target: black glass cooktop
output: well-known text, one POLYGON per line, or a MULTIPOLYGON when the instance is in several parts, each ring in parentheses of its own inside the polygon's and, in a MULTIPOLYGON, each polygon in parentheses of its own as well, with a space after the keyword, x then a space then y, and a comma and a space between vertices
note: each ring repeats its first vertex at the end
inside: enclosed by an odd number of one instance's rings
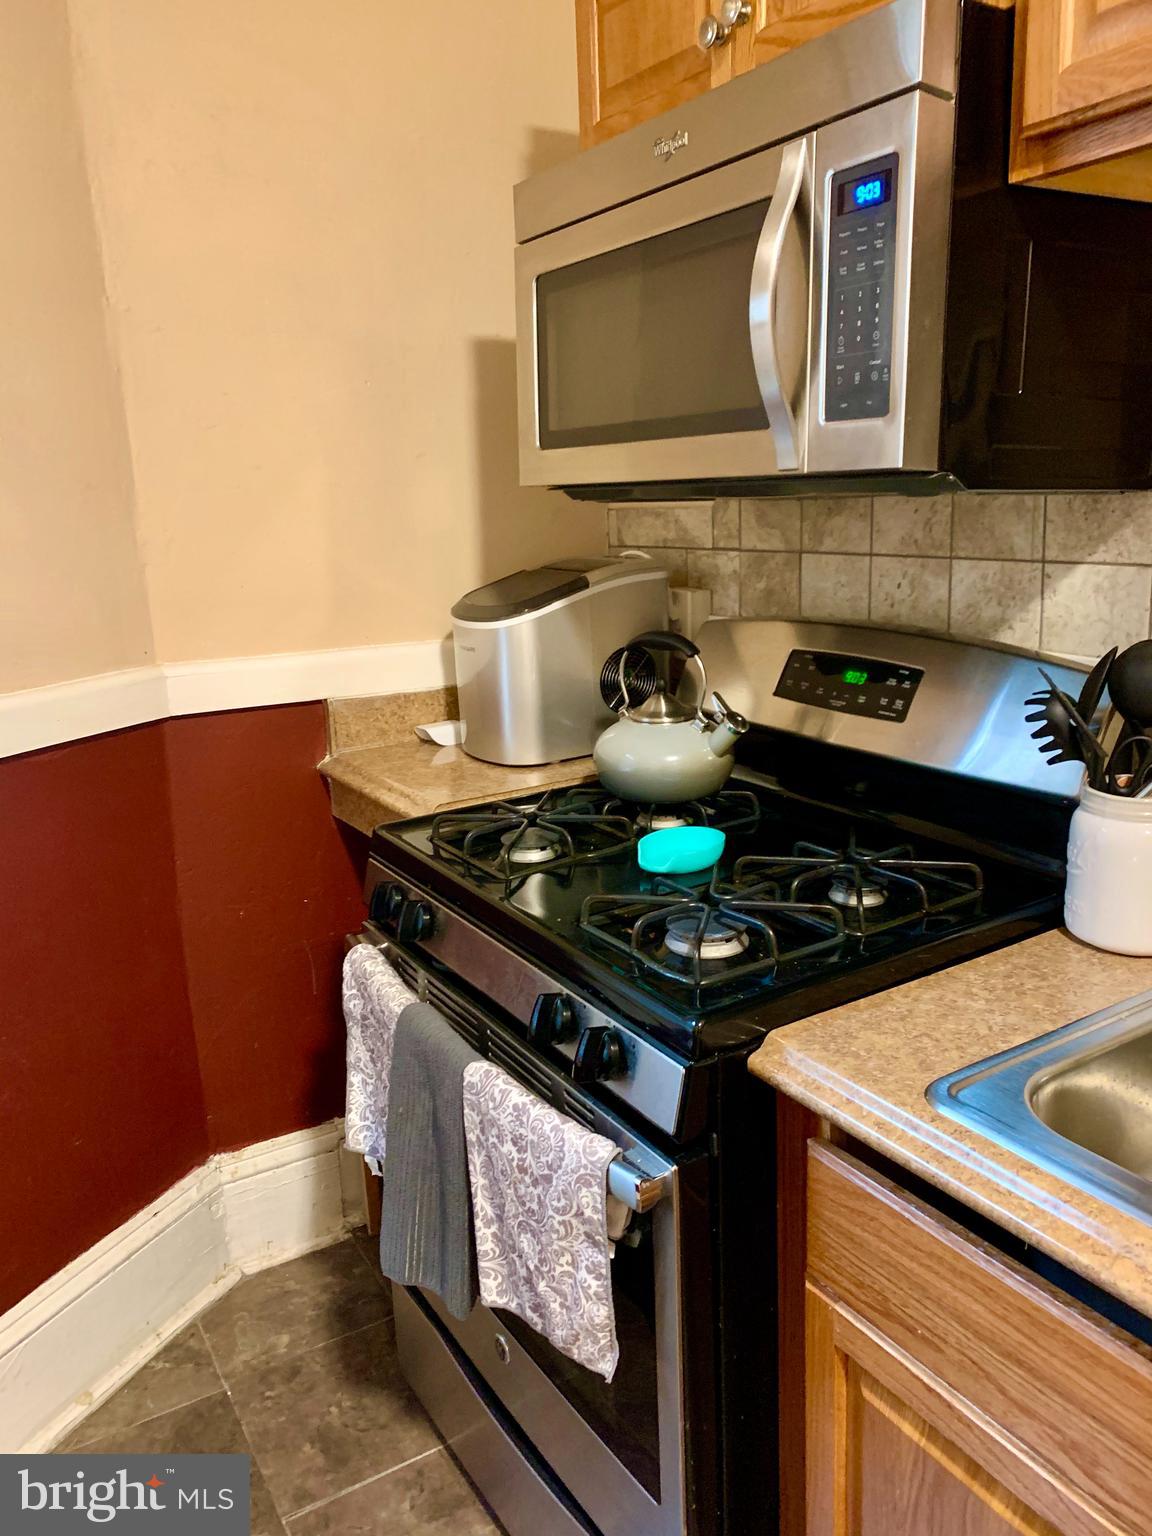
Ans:
POLYGON ((678 1047, 715 1048, 970 955, 1056 921, 1063 882, 1047 870, 950 840, 947 833, 911 833, 894 819, 847 813, 756 782, 730 781, 732 787, 709 799, 673 807, 624 803, 597 786, 555 791, 381 827, 373 840, 377 857, 477 924, 495 932, 567 981, 578 983, 678 1047), (726 831, 725 851, 715 869, 688 875, 654 875, 640 869, 635 845, 646 832, 677 824, 710 824, 726 831))

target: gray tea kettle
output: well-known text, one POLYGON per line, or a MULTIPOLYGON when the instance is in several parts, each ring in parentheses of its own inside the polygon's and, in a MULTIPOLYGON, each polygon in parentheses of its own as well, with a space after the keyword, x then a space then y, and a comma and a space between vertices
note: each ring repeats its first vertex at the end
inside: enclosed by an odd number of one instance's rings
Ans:
POLYGON ((712 794, 721 788, 731 772, 735 742, 748 728, 747 720, 729 708, 718 693, 709 694, 706 672, 697 645, 676 633, 653 631, 638 636, 621 651, 618 666, 619 694, 623 701, 618 711, 620 718, 598 737, 592 757, 603 786, 622 798, 641 802, 676 803, 712 794), (662 683, 655 683, 647 697, 633 705, 630 699, 626 659, 632 650, 677 652, 697 665, 701 689, 695 708, 668 694, 662 683))

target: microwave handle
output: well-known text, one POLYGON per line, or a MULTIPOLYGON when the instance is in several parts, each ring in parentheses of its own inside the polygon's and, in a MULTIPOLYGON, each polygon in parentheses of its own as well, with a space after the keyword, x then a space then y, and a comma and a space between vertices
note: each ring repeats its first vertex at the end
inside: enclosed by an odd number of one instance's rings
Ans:
POLYGON ((783 388, 776 332, 777 291, 785 240, 803 189, 808 151, 806 138, 785 145, 776 187, 759 236, 754 259, 749 305, 750 340, 756 376, 776 448, 778 470, 800 470, 799 424, 783 388))

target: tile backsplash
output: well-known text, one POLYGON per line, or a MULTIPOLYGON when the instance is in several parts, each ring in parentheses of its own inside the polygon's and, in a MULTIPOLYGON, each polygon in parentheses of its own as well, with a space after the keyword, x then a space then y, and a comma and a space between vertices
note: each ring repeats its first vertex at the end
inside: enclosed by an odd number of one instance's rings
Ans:
POLYGON ((929 498, 851 496, 793 499, 745 499, 608 507, 609 547, 643 549, 667 565, 676 582, 711 589, 713 612, 726 615, 859 621, 978 638, 1084 657, 1149 636, 1152 604, 1152 493, 1117 494, 966 494, 929 498))

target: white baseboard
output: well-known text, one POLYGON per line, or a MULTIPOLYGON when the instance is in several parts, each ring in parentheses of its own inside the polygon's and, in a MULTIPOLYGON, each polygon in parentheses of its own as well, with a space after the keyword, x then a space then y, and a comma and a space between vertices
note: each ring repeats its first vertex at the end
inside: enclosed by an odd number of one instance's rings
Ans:
POLYGON ((320 699, 421 691, 445 686, 454 677, 451 641, 431 641, 337 650, 166 664, 163 668, 167 682, 168 712, 175 716, 320 699))
POLYGON ((122 670, 0 695, 0 758, 169 717, 331 698, 421 691, 445 686, 453 680, 452 648, 449 641, 435 641, 168 664, 122 670))
POLYGON ((0 757, 10 756, 164 718, 168 713, 166 681, 162 669, 155 666, 123 670, 0 695, 0 757))
POLYGON ((335 1241, 358 1216, 354 1208, 346 1215, 341 1186, 341 1122, 335 1121, 211 1159, 0 1317, 0 1452, 48 1450, 202 1309, 247 1274, 335 1241))
POLYGON ((216 1158, 219 1177, 219 1198, 229 1259, 240 1273, 254 1272, 331 1241, 346 1227, 339 1155, 343 1132, 339 1121, 263 1143, 216 1158))

